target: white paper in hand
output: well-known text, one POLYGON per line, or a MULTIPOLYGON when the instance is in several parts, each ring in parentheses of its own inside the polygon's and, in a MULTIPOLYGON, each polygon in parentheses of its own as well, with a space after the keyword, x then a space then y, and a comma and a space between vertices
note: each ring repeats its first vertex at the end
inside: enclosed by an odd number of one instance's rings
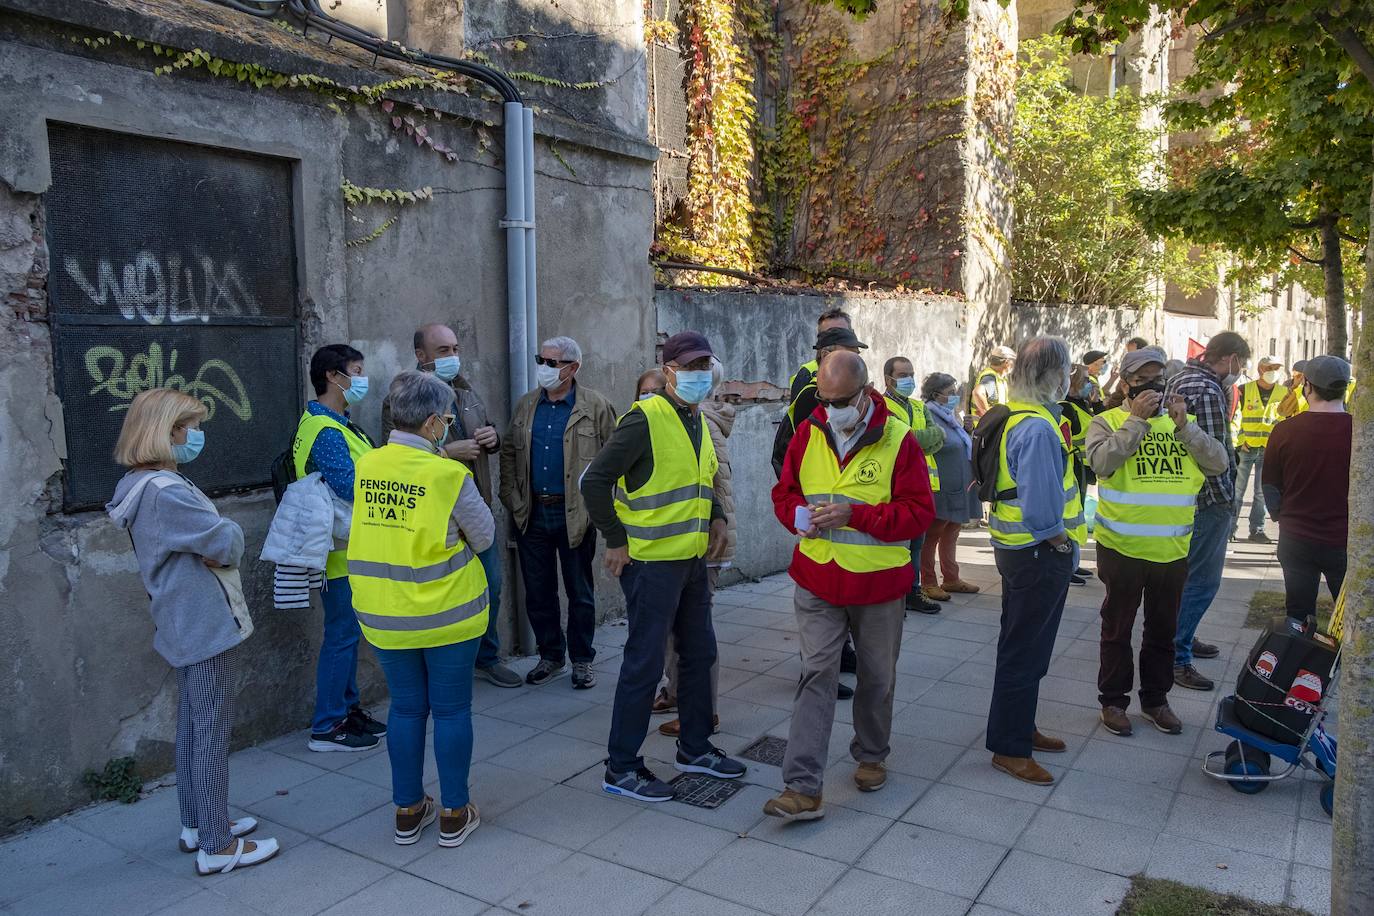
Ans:
POLYGON ((799 534, 803 534, 812 527, 811 511, 808 505, 802 505, 795 508, 794 523, 794 528, 799 534))

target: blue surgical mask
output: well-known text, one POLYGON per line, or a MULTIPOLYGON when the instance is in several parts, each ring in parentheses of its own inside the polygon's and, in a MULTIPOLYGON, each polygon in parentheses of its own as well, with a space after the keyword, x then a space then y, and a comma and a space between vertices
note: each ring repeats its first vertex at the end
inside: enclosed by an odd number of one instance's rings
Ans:
POLYGON ((960 402, 959 394, 957 394, 947 396, 944 400, 944 406, 948 409, 952 411, 957 409, 960 402))
POLYGON ((640 394, 638 398, 639 401, 645 401, 651 399, 659 393, 655 391, 651 391, 640 394))
POLYGON ((173 443, 171 449, 173 459, 178 464, 185 464, 195 459, 203 449, 205 441, 205 436, 203 431, 197 428, 191 428, 186 430, 187 435, 185 443, 179 444, 173 443))
POLYGON ((710 370, 691 370, 679 369, 676 373, 675 391, 678 397, 687 404, 699 404, 710 393, 712 386, 712 374, 710 370))
POLYGON ((896 378, 894 387, 896 391, 904 397, 909 397, 914 393, 916 386, 914 377, 896 378))
POLYGON ((368 392, 369 383, 367 376, 351 376, 349 387, 345 388, 338 386, 343 392, 346 403, 350 405, 355 405, 363 400, 368 392))
POLYGON ((434 362, 434 374, 439 378, 445 381, 450 381, 459 375, 461 364, 460 357, 456 355, 450 355, 437 358, 434 362))

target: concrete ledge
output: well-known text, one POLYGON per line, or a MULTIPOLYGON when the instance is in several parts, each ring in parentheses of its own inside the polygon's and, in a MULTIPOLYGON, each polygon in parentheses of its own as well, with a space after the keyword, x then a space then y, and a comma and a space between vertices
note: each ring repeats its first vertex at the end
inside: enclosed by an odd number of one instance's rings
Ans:
MULTIPOLYGON (((323 42, 205 0, 0 0, 0 10, 43 21, 105 33, 116 32, 152 43, 183 50, 202 48, 215 56, 288 74, 313 73, 345 86, 366 86, 405 76, 428 75, 425 70, 391 61, 375 61, 360 49, 341 42, 323 42)), ((544 113, 535 118, 535 130, 538 135, 627 158, 648 161, 657 159, 657 148, 643 139, 544 113)), ((431 90, 409 90, 393 94, 396 98, 413 101, 446 114, 479 121, 496 120, 500 108, 468 96, 431 90)), ((20 28, 19 40, 28 40, 29 36, 20 28)))

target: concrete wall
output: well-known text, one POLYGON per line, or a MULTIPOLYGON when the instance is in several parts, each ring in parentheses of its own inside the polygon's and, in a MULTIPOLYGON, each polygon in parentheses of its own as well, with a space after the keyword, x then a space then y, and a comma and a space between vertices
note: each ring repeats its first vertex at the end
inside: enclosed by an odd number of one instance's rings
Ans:
MULTIPOLYGON (((416 324, 438 319, 453 323, 464 346, 464 370, 503 427, 509 412, 500 136, 487 150, 473 124, 500 118, 498 106, 461 95, 429 93, 412 98, 449 116, 430 128, 460 155, 457 164, 412 143, 374 106, 331 108, 328 94, 264 90, 195 70, 168 77, 150 72, 161 60, 116 40, 91 51, 70 36, 99 37, 113 31, 290 73, 319 72, 347 86, 389 79, 343 49, 326 49, 216 5, 149 2, 133 6, 82 0, 70 3, 25 3, 26 13, 0 12, 0 213, 0 338, 11 343, 0 367, 0 484, 10 498, 0 520, 0 685, 7 712, 0 720, 0 832, 82 803, 81 773, 122 755, 137 754, 145 774, 168 770, 176 702, 174 676, 151 647, 152 627, 127 538, 97 512, 63 513, 61 483, 66 451, 61 405, 55 393, 47 306, 43 195, 49 185, 45 122, 49 119, 284 157, 294 162, 300 322, 299 361, 279 368, 282 383, 303 389, 309 352, 324 342, 350 341, 366 354, 375 393, 412 360, 410 337, 416 324), (399 211, 374 207, 346 208, 339 189, 344 177, 361 186, 437 189, 434 199, 399 211), (391 215, 397 223, 370 244, 346 248, 391 215)), ((587 353, 584 382, 621 402, 653 347, 652 281, 645 254, 652 230, 651 157, 640 123, 623 112, 598 128, 545 113, 536 117, 541 337, 567 333, 581 340, 587 353)), ((222 513, 244 526, 247 542, 245 584, 258 629, 246 647, 235 742, 242 745, 306 725, 311 707, 321 613, 272 611, 269 566, 255 561, 274 508, 270 493, 260 491, 216 499, 222 513)), ((365 650, 359 677, 366 699, 382 694, 381 676, 365 650)), ((363 427, 377 433, 381 397, 374 394, 357 411, 363 427)), ((638 3, 624 0, 601 12, 622 22, 640 16, 638 3)), ((618 589, 601 588, 606 614, 621 606, 618 589)), ((224 441, 213 447, 252 449, 256 443, 224 441)), ((507 647, 513 602, 505 602, 507 647)))

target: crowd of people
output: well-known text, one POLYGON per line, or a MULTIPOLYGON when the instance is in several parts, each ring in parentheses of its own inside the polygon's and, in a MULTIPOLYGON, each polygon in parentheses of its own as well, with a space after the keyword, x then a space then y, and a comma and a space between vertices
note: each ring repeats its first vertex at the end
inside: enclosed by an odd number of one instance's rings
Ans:
MULTIPOLYGON (((1038 730, 1035 711, 1069 589, 1092 575, 1080 561, 1093 515, 1097 573, 1104 585, 1098 691, 1104 728, 1130 735, 1130 695, 1137 682, 1141 717, 1168 735, 1183 731, 1167 700, 1172 688, 1214 689, 1195 661, 1219 655, 1195 634, 1220 585, 1227 543, 1237 528, 1246 478, 1257 479, 1249 539, 1262 542, 1264 511, 1277 520, 1290 617, 1300 626, 1314 613, 1320 577, 1336 595, 1343 577, 1351 420, 1342 405, 1352 384, 1348 363, 1330 355, 1308 360, 1279 385, 1283 367, 1272 356, 1259 359, 1254 379, 1235 385, 1251 354, 1240 335, 1222 331, 1186 364, 1135 337, 1112 368, 1100 349, 1073 359, 1064 340, 1044 336, 992 350, 971 384, 894 355, 872 379, 849 315, 835 308, 819 316, 814 357, 795 373, 772 449, 775 520, 797 540, 790 566, 801 660, 782 772, 785 788, 763 811, 788 821, 820 818, 836 701, 852 698, 854 783, 861 792, 884 788, 904 615, 937 614, 952 595, 980 590, 960 576, 957 543, 964 528, 986 526, 1001 579, 1001 628, 986 739, 993 767, 1033 785, 1054 782, 1035 755, 1065 751, 1065 740, 1038 730), (1137 673, 1131 634, 1137 614, 1145 620, 1137 673)), ((628 627, 607 737, 604 792, 647 802, 669 801, 675 793, 641 754, 654 715, 677 714, 657 729, 675 740, 677 771, 738 780, 747 768, 711 742, 720 727, 712 593, 734 556, 736 524, 729 445, 736 410, 722 395, 724 368, 705 335, 689 330, 669 337, 623 411, 578 380, 584 353, 571 337, 545 340, 536 359, 536 387, 517 402, 502 433, 463 372, 460 342, 451 327, 433 322, 414 331, 415 369, 401 372, 386 386, 380 446, 350 416, 370 391, 364 354, 343 343, 321 347, 309 362, 312 391, 289 451, 278 461, 285 479, 263 557, 275 563, 277 606, 304 607, 319 588, 324 615, 308 749, 319 753, 368 751, 385 739, 392 773, 396 844, 411 845, 437 820, 439 846, 459 846, 481 823, 468 789, 475 677, 501 688, 546 687, 565 675, 574 691, 596 685, 594 559, 600 537, 605 568, 624 592, 628 627), (522 677, 504 663, 496 624, 502 581, 493 499, 509 515, 538 662, 522 677), (392 700, 384 723, 361 708, 357 685, 358 643, 365 638, 379 661, 392 700), (428 797, 422 781, 429 719, 441 798, 428 797), (493 486, 490 457, 499 456, 499 486, 493 486)), ((182 846, 205 875, 258 864, 278 853, 275 839, 245 839, 257 822, 227 816, 227 774, 238 646, 253 630, 238 578, 244 535, 179 469, 205 448, 202 402, 167 388, 140 393, 129 409, 114 455, 128 470, 107 510, 129 532, 151 603, 157 651, 176 669, 180 696, 176 756, 182 846)))

